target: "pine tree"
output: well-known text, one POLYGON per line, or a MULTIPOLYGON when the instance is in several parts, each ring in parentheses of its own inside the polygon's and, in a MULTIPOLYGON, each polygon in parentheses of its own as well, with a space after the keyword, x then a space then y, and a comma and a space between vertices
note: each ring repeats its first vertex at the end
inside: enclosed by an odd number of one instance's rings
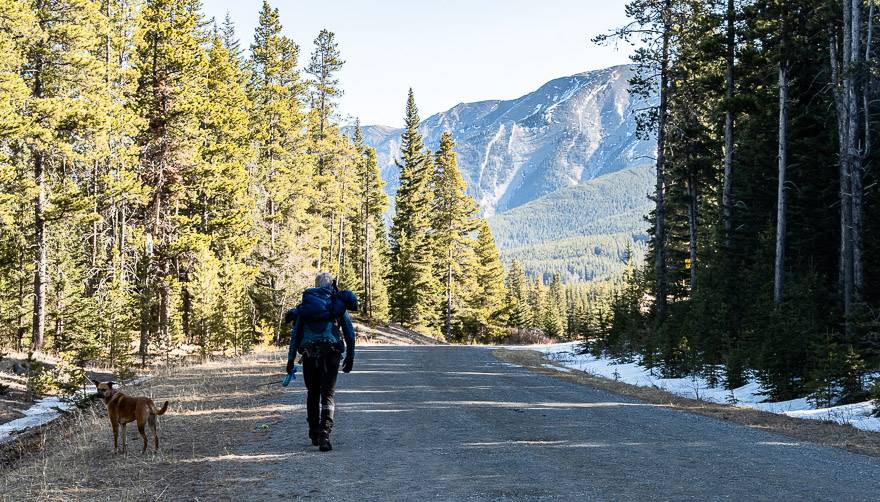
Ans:
POLYGON ((512 327, 523 328, 528 325, 529 315, 527 281, 524 270, 520 262, 514 259, 509 268, 506 282, 507 294, 507 309, 509 314, 508 325, 512 327))
POLYGON ((207 58, 205 92, 210 97, 200 111, 200 129, 205 139, 200 148, 200 163, 191 173, 192 178, 189 182, 191 200, 189 204, 193 226, 199 233, 210 237, 212 246, 216 253, 226 250, 243 260, 250 252, 253 241, 251 234, 253 203, 247 192, 248 173, 245 165, 253 158, 249 142, 249 113, 250 103, 244 89, 240 84, 240 72, 233 55, 225 47, 220 38, 214 36, 207 58))
POLYGON ((317 204, 317 211, 322 214, 326 230, 326 246, 322 246, 321 266, 342 278, 355 272, 350 262, 346 265, 346 248, 350 248, 346 228, 350 229, 349 220, 355 215, 348 198, 358 180, 350 166, 359 153, 334 125, 331 120, 342 92, 339 84, 338 73, 344 64, 333 32, 322 30, 314 41, 315 47, 305 71, 313 78, 309 81, 311 105, 311 112, 309 116, 312 143, 309 148, 317 161, 317 187, 323 196, 317 204))
POLYGON ((219 36, 222 42, 223 47, 228 51, 230 59, 239 70, 243 70, 245 62, 244 50, 241 48, 241 44, 236 34, 234 22, 227 10, 222 24, 219 30, 219 36))
POLYGON ((327 125, 336 105, 335 100, 339 98, 342 94, 337 76, 338 72, 345 62, 341 58, 334 33, 323 28, 314 41, 315 49, 311 56, 310 62, 305 71, 314 77, 313 85, 312 106, 317 111, 318 117, 317 122, 319 140, 323 140, 327 125))
POLYGON ((545 309, 546 297, 546 290, 540 278, 536 278, 529 286, 527 299, 529 310, 528 326, 531 328, 543 329, 543 314, 545 309))
POLYGON ((206 58, 202 46, 201 17, 198 0, 150 0, 145 3, 139 20, 136 55, 134 66, 138 74, 137 89, 131 105, 144 123, 137 137, 141 148, 140 175, 145 185, 150 187, 149 201, 142 215, 144 239, 139 281, 142 317, 139 353, 143 362, 147 356, 150 333, 154 328, 160 343, 168 347, 172 340, 172 308, 176 279, 171 268, 182 250, 175 243, 179 230, 173 218, 185 181, 189 176, 199 143, 197 112, 202 104, 206 58))
MULTIPOLYGON (((27 0, 1 0, 0 5, 0 95, 5 96, 0 102, 0 137, 3 141, 3 161, 7 160, 9 141, 14 138, 20 138, 25 131, 26 123, 24 113, 24 108, 30 92, 29 86, 20 70, 27 59, 27 45, 23 42, 36 36, 36 18, 27 0)), ((9 164, 2 162, 3 169, 11 168, 9 164)))
POLYGON ((219 322, 221 318, 220 301, 223 296, 221 292, 219 275, 220 263, 207 247, 203 247, 196 255, 193 260, 192 270, 186 286, 191 298, 187 322, 189 327, 191 342, 199 346, 203 358, 217 348, 222 347, 224 341, 219 322))
MULTIPOLYGON (((387 203, 374 152, 354 145, 341 134, 332 114, 337 83, 331 72, 324 77, 325 107, 304 113, 305 86, 296 70, 298 47, 282 35, 277 11, 264 4, 249 61, 245 62, 229 15, 219 30, 203 23, 197 0, 50 0, 46 1, 0 0, 0 349, 36 347, 60 357, 59 368, 32 380, 44 389, 72 389, 83 376, 86 359, 108 364, 122 378, 130 373, 136 352, 142 362, 157 348, 169 355, 171 346, 195 341, 204 356, 212 353, 241 354, 257 343, 277 339, 281 309, 294 303, 300 288, 310 282, 330 234, 334 236, 332 265, 344 282, 369 282, 369 308, 373 317, 388 316, 388 247, 383 218, 387 203), (318 157, 324 159, 325 177, 317 175, 318 157), (323 128, 320 145, 312 133, 323 128)), ((318 37, 336 52, 331 35, 318 37)))
POLYGON ((507 326, 507 321, 504 317, 504 307, 505 297, 504 280, 505 272, 490 229, 485 220, 480 219, 477 225, 477 237, 474 243, 475 265, 469 272, 472 276, 476 285, 475 289, 467 300, 469 305, 470 317, 466 322, 466 327, 470 335, 478 339, 487 341, 496 340, 503 335, 503 327, 507 326))
POLYGON ((355 125, 354 146, 361 154, 355 163, 353 198, 357 201, 358 210, 351 220, 350 262, 357 278, 355 290, 360 296, 363 314, 370 318, 383 318, 380 314, 387 315, 387 291, 385 285, 387 250, 384 220, 384 215, 388 205, 387 195, 383 191, 384 183, 381 177, 374 149, 363 145, 359 121, 355 125))
POLYGON ((97 4, 86 0, 56 0, 41 2, 33 7, 34 30, 23 51, 27 56, 24 82, 30 90, 26 106, 21 112, 28 122, 26 134, 33 182, 36 187, 33 199, 33 247, 34 261, 32 347, 37 350, 44 346, 49 258, 48 228, 50 215, 49 195, 53 173, 61 171, 63 165, 79 160, 82 144, 75 144, 94 133, 92 124, 99 123, 102 99, 100 64, 93 51, 100 32, 106 28, 105 20, 97 9, 97 4), (71 129, 80 131, 82 136, 68 134, 71 129))
POLYGON ((249 145, 248 115, 249 101, 241 84, 242 80, 238 65, 219 37, 214 35, 207 54, 205 92, 210 97, 199 111, 200 130, 205 138, 199 149, 199 161, 192 169, 187 180, 186 220, 179 242, 186 242, 191 252, 180 260, 182 307, 182 326, 184 338, 201 346, 203 354, 212 347, 219 347, 228 339, 240 338, 237 332, 225 332, 223 322, 208 322, 206 315, 215 316, 212 310, 220 300, 209 301, 199 296, 202 292, 208 298, 236 297, 237 291, 222 291, 218 259, 222 257, 227 264, 231 262, 241 264, 250 258, 255 239, 252 233, 254 204, 247 191, 248 177, 246 166, 252 155, 249 145), (190 291, 189 281, 191 273, 202 282, 192 287, 200 287, 202 291, 190 291), (204 292, 209 285, 221 289, 204 292), (208 280, 207 270, 212 270, 212 279, 208 280))
POLYGON ((657 325, 661 324, 665 318, 667 310, 669 280, 667 276, 666 235, 666 193, 667 189, 666 168, 669 101, 676 44, 675 35, 684 31, 676 29, 676 8, 679 0, 634 0, 625 6, 627 14, 635 22, 606 35, 596 37, 594 41, 605 42, 612 38, 621 38, 628 41, 637 40, 643 45, 632 57, 636 74, 629 82, 631 94, 645 100, 657 95, 657 105, 644 108, 637 117, 638 132, 642 137, 656 132, 657 145, 655 190, 653 197, 655 204, 651 249, 654 260, 655 304, 657 325))
POLYGON ((0 329, 16 350, 23 351, 23 341, 26 332, 33 328, 28 321, 33 310, 27 306, 28 282, 33 280, 32 261, 28 239, 31 213, 28 209, 32 196, 28 190, 31 169, 27 164, 21 143, 28 133, 27 103, 31 91, 22 69, 27 60, 28 42, 35 36, 36 27, 34 14, 30 7, 30 2, 23 0, 1 0, 0 5, 0 93, 3 97, 0 101, 0 329))
POLYGON ((433 201, 431 208, 432 247, 434 254, 434 273, 438 283, 443 285, 440 290, 441 294, 437 301, 442 307, 440 314, 443 333, 448 340, 452 338, 453 319, 462 302, 467 272, 465 267, 468 257, 469 235, 475 230, 477 222, 477 206, 474 200, 466 194, 466 185, 458 169, 452 136, 449 132, 444 132, 441 137, 439 147, 435 155, 431 186, 433 201))
POLYGON ((544 319, 545 333, 552 338, 562 338, 567 335, 566 326, 566 317, 567 305, 565 292, 559 274, 553 274, 548 292, 547 301, 545 305, 544 319))
POLYGON ((258 241, 255 252, 255 260, 260 269, 254 294, 258 316, 255 329, 263 332, 271 331, 280 336, 278 320, 284 306, 295 304, 296 289, 305 285, 315 269, 322 243, 318 216, 311 209, 317 197, 311 159, 306 150, 308 138, 303 131, 307 125, 302 103, 303 85, 296 67, 299 49, 293 41, 282 35, 278 11, 264 1, 251 49, 251 70, 248 94, 252 104, 250 116, 251 142, 256 151, 250 175, 252 192, 258 209, 256 223, 258 241))
MULTIPOLYGON (((868 172, 860 168, 877 154, 867 148, 854 155, 850 139, 868 147, 876 138, 876 124, 863 120, 877 109, 869 100, 865 106, 865 84, 872 81, 862 64, 877 47, 871 36, 874 12, 863 2, 840 2, 835 9, 820 0, 798 2, 771 0, 707 3, 694 0, 634 1, 627 10, 636 23, 618 32, 647 37, 645 50, 637 51, 636 66, 661 69, 666 47, 666 133, 664 137, 663 211, 649 215, 654 224, 663 219, 663 251, 669 308, 663 325, 648 326, 642 308, 644 286, 659 279, 656 260, 653 276, 636 269, 624 288, 613 292, 611 324, 602 342, 609 352, 639 352, 645 362, 671 373, 715 375, 723 363, 728 387, 740 385, 751 368, 774 399, 788 399, 811 391, 827 393, 829 378, 848 380, 846 396, 858 394, 856 382, 866 359, 876 364, 876 344, 865 339, 857 308, 860 229, 866 224, 876 229, 877 213, 862 188, 868 172), (854 356, 829 358, 827 352, 847 353, 852 343, 854 356), (839 165, 836 175, 828 171, 828 165, 839 165)), ((633 90, 639 97, 658 89, 650 79, 642 79, 633 90)), ((645 116, 657 126, 658 110, 645 116)), ((655 229, 654 258, 659 244, 655 229)))
POLYGON ((437 286, 433 271, 433 257, 430 251, 431 242, 430 227, 430 157, 426 155, 422 137, 418 131, 419 117, 413 93, 410 88, 406 108, 405 129, 401 137, 400 160, 396 161, 400 170, 399 185, 395 201, 395 210, 391 231, 391 252, 389 280, 391 319, 408 327, 427 330, 436 325, 436 311, 435 294, 437 286))

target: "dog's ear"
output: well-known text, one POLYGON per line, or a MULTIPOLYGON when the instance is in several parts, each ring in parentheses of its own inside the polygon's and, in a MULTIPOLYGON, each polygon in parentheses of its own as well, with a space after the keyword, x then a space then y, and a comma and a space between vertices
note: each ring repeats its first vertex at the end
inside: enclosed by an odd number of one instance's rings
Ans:
POLYGON ((116 383, 115 381, 111 381, 107 382, 108 386, 112 388, 116 383))

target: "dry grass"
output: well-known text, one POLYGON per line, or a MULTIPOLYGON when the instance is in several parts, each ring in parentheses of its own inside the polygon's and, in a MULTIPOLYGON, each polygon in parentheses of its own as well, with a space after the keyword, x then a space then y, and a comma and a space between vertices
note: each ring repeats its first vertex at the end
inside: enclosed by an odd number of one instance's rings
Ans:
POLYGON ((130 392, 152 397, 158 402, 171 400, 171 408, 160 420, 161 452, 140 454, 142 444, 135 426, 127 428, 128 454, 113 455, 112 434, 103 403, 68 417, 58 425, 49 428, 21 448, 36 449, 0 472, 0 500, 65 500, 164 500, 197 499, 202 483, 217 483, 203 476, 213 458, 221 458, 244 441, 263 433, 267 425, 280 420, 282 413, 289 413, 292 407, 279 405, 280 386, 273 383, 281 378, 284 353, 277 351, 260 353, 235 359, 187 367, 160 369, 153 380, 130 392))
POLYGON ((685 398, 654 387, 641 387, 599 377, 578 371, 564 372, 544 367, 546 363, 557 367, 561 365, 546 358, 538 352, 526 350, 497 349, 491 353, 499 359, 526 367, 533 371, 576 383, 603 389, 646 402, 718 419, 734 422, 745 426, 764 430, 796 439, 838 448, 857 453, 880 457, 880 434, 861 430, 845 425, 812 420, 799 419, 752 409, 685 398))

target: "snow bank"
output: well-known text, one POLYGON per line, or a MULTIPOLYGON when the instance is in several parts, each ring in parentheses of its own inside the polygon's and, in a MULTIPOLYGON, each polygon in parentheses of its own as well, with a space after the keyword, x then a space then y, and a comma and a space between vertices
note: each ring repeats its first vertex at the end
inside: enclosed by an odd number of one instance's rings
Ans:
POLYGON ((568 368, 634 385, 655 387, 680 396, 712 402, 738 405, 797 418, 831 421, 841 424, 847 424, 860 429, 880 432, 880 418, 871 416, 873 405, 869 402, 815 409, 805 398, 778 402, 765 402, 766 396, 762 395, 760 383, 754 380, 739 388, 727 390, 719 386, 712 388, 703 377, 673 378, 662 378, 654 372, 635 363, 622 363, 609 358, 597 358, 589 354, 578 354, 579 342, 527 347, 543 353, 550 359, 568 368))
POLYGON ((55 396, 51 396, 36 401, 31 407, 24 411, 25 416, 9 422, 0 425, 0 444, 10 441, 15 433, 17 434, 27 429, 41 426, 50 422, 61 415, 61 413, 68 411, 75 405, 71 402, 55 396))
MULTIPOLYGON (((58 418, 75 407, 75 402, 83 397, 81 392, 72 398, 67 398, 55 396, 51 396, 40 399, 23 412, 25 416, 0 425, 0 445, 13 440, 15 436, 28 429, 45 425, 58 418)), ((151 377, 141 377, 127 384, 127 386, 138 385, 148 380, 151 377)))

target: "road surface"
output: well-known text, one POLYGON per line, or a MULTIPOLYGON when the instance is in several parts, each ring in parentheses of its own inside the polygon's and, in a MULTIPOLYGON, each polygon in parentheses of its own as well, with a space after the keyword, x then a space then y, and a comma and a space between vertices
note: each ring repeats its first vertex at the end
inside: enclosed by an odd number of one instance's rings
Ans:
MULTIPOLYGON (((303 410, 287 414, 264 438, 234 452, 243 458, 217 464, 225 483, 210 495, 238 500, 242 497, 276 499, 280 494, 307 499, 366 500, 640 500, 651 499, 876 500, 880 486, 880 463, 877 459, 808 444, 729 423, 643 403, 598 390, 544 376, 497 361, 483 347, 371 347, 360 349, 355 374, 340 376, 334 451, 324 455, 308 444, 303 410)), ((298 405, 304 400, 301 390, 284 393, 283 401, 298 405)))
POLYGON ((880 459, 813 445, 748 427, 646 403, 531 371, 496 360, 487 348, 447 346, 361 346, 352 375, 340 375, 337 396, 337 425, 333 435, 334 452, 320 453, 308 441, 301 379, 284 391, 277 383, 283 363, 281 352, 175 370, 137 391, 172 401, 172 409, 161 420, 162 453, 140 455, 136 432, 129 428, 129 445, 135 448, 126 455, 112 455, 110 428, 101 414, 86 417, 46 445, 43 453, 0 475, 0 500, 337 500, 349 502, 411 500, 495 501, 499 500, 876 500, 880 491, 880 459))

